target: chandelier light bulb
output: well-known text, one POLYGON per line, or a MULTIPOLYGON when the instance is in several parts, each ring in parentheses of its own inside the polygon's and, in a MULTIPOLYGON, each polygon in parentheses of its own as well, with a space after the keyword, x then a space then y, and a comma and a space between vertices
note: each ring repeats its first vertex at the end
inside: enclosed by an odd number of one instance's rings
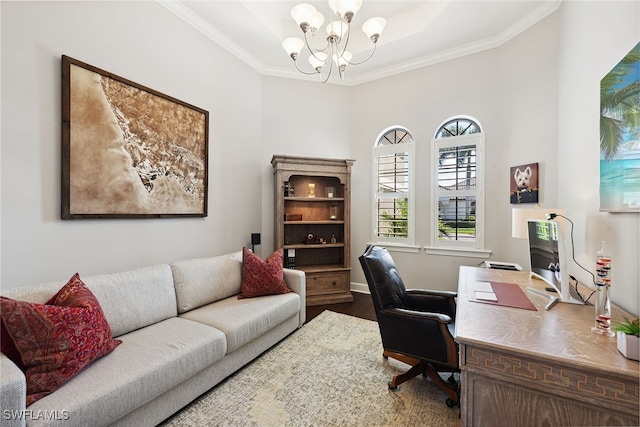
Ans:
POLYGON ((329 37, 334 36, 338 37, 338 43, 347 32, 349 27, 349 26, 342 21, 333 21, 326 27, 326 31, 329 37))
POLYGON ((317 11, 315 7, 311 5, 307 4, 300 4, 292 8, 291 15, 297 24, 303 31, 303 32, 307 32, 312 22, 317 11))
POLYGON ((339 55, 333 55, 333 59, 334 61, 337 65, 340 78, 342 81, 344 78, 344 72, 351 59, 352 55, 349 51, 344 51, 342 55, 338 56, 339 55))
POLYGON ((376 43, 386 24, 386 19, 379 17, 375 17, 368 20, 363 24, 362 29, 365 33, 369 39, 376 43))
POLYGON ((311 20, 309 24, 312 34, 316 34, 315 33, 323 24, 325 19, 323 15, 320 12, 316 11, 311 20))
POLYGON ((349 63, 352 58, 352 54, 348 51, 344 51, 341 56, 335 55, 333 55, 333 59, 336 64, 340 67, 346 67, 349 63))
POLYGON ((314 54, 316 55, 312 55, 308 58, 309 62, 315 70, 316 72, 320 73, 320 72, 324 66, 325 63, 327 58, 327 54, 323 52, 318 52, 314 54))
POLYGON ((348 22, 351 22, 352 19, 362 6, 362 0, 329 0, 328 3, 330 8, 338 17, 343 18, 348 22))
POLYGON ((282 46, 290 57, 295 61, 300 53, 304 46, 304 42, 300 39, 295 37, 285 39, 282 43, 282 46))

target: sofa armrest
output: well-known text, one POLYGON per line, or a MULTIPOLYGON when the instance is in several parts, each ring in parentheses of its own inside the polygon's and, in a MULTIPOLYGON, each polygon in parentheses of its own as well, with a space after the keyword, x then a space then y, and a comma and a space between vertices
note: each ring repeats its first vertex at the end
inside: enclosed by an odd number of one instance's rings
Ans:
POLYGON ((299 270, 284 268, 284 278, 286 283, 289 288, 300 296, 301 303, 300 314, 299 326, 301 326, 305 323, 306 319, 306 278, 305 273, 299 270))
POLYGON ((23 372, 4 354, 0 352, 0 407, 2 411, 0 415, 0 426, 4 427, 25 426, 26 390, 26 379, 23 372))

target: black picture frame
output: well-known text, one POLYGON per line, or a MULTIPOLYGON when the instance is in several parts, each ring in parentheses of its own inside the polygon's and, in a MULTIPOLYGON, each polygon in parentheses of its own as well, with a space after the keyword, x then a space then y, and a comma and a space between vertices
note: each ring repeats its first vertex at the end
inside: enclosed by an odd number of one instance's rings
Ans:
POLYGON ((539 167, 538 163, 530 163, 528 164, 516 166, 510 168, 510 203, 513 204, 534 203, 538 203, 539 197, 539 186, 538 182, 539 176, 539 167))

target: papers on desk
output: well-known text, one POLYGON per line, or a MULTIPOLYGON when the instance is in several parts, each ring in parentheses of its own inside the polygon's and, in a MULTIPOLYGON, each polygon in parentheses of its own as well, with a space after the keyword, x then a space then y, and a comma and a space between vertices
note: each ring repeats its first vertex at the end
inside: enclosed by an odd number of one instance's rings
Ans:
POLYGON ((497 298, 494 292, 487 292, 475 291, 475 298, 478 300, 493 301, 497 301, 497 298))
POLYGON ((474 293, 475 299, 479 300, 490 301, 498 301, 497 297, 492 288, 491 283, 487 282, 476 282, 474 288, 474 293))

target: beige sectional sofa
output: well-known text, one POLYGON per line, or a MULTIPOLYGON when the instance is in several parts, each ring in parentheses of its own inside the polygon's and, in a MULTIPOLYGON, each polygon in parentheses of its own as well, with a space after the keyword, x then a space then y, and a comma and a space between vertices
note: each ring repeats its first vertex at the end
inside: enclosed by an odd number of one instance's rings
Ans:
MULTIPOLYGON (((284 269, 284 276, 288 287, 295 292, 283 294, 241 299, 236 298, 241 289, 242 252, 232 254, 152 266, 131 271, 81 278, 98 300, 111 327, 113 337, 123 341, 115 350, 94 362, 59 389, 25 408, 26 384, 24 374, 9 358, 0 353, 0 426, 40 426, 49 425, 72 426, 152 426, 162 421, 303 325, 305 318, 305 276, 301 271, 284 269)), ((55 282, 2 291, 2 295, 19 300, 44 303, 66 283, 55 282)))

